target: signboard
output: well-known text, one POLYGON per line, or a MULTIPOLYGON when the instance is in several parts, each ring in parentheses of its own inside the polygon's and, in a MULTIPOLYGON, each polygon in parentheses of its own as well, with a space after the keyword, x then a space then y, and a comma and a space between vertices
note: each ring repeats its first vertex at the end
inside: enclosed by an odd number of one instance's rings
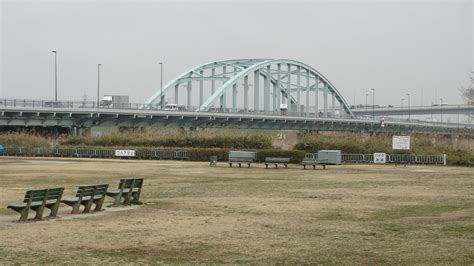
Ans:
POLYGON ((386 154, 384 153, 374 153, 374 163, 386 163, 386 154))
POLYGON ((133 157, 137 156, 135 154, 135 150, 115 150, 115 156, 126 157, 133 157))
POLYGON ((398 136, 394 135, 392 141, 392 149, 397 150, 409 150, 410 148, 410 136, 398 136))

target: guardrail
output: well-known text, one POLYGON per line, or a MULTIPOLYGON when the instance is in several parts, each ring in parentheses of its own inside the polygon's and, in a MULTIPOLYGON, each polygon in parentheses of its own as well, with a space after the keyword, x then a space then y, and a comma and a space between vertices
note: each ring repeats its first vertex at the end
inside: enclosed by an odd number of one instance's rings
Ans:
POLYGON ((7 148, 4 149, 3 156, 17 156, 40 157, 66 157, 89 158, 125 158, 148 159, 170 159, 181 160, 188 159, 187 151, 154 150, 152 151, 135 151, 135 156, 115 156, 115 150, 103 149, 70 148, 7 148))
MULTIPOLYGON (((21 108, 40 109, 85 109, 108 110, 146 110, 155 111, 178 112, 194 112, 199 111, 199 106, 189 106, 181 105, 171 109, 166 107, 162 109, 160 105, 147 105, 140 103, 119 103, 106 105, 102 102, 92 101, 55 101, 41 100, 19 99, 0 99, 0 109, 5 108, 12 108, 17 109, 21 108)), ((206 112, 213 113, 226 113, 237 114, 260 115, 291 116, 301 117, 341 119, 346 119, 351 118, 345 114, 339 114, 336 110, 328 109, 326 114, 320 111, 316 114, 314 110, 307 112, 298 112, 291 110, 284 111, 276 110, 265 111, 259 110, 232 108, 212 107, 206 112)), ((363 120, 370 120, 378 123, 382 120, 388 122, 413 123, 417 125, 436 125, 455 126, 469 128, 474 127, 473 123, 453 123, 412 119, 402 119, 394 117, 372 116, 367 115, 363 116, 356 116, 352 119, 363 120)))

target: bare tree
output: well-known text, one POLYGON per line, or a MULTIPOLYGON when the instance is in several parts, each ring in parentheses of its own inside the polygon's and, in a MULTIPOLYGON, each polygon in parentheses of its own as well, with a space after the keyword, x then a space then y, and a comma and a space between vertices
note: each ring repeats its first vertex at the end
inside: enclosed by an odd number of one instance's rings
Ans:
POLYGON ((462 99, 468 104, 474 104, 474 72, 471 72, 470 83, 469 85, 465 87, 463 86, 460 87, 459 90, 461 94, 462 99))

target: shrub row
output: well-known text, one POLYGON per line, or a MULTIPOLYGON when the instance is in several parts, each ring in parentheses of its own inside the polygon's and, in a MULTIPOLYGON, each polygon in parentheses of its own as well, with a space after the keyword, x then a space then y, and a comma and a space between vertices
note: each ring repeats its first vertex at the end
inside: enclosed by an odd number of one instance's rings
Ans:
POLYGON ((141 134, 112 133, 112 134, 96 137, 87 136, 85 137, 69 137, 61 140, 60 145, 65 146, 91 146, 114 147, 132 146, 135 147, 176 147, 180 148, 184 147, 189 148, 221 148, 244 149, 267 149, 272 148, 272 141, 269 136, 261 135, 231 136, 220 135, 216 136, 201 136, 185 135, 163 136, 148 136, 141 134))
POLYGON ((34 148, 46 148, 51 146, 48 139, 38 135, 29 133, 17 132, 12 133, 0 133, 0 143, 6 147, 11 147, 34 148))

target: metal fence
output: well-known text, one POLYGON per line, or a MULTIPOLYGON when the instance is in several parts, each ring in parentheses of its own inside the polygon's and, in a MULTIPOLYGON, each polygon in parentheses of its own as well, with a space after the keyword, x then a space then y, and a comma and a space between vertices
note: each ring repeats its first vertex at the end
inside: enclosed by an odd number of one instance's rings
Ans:
MULTIPOLYGON (((447 158, 445 154, 441 155, 428 155, 406 154, 386 154, 386 163, 407 164, 439 164, 446 165, 446 160, 447 158)), ((374 154, 342 154, 342 162, 355 163, 374 163, 374 154)))
POLYGON ((2 155, 7 156, 17 156, 40 157, 71 157, 94 158, 125 158, 148 159, 174 159, 181 160, 188 159, 187 152, 188 151, 155 150, 140 151, 140 150, 135 151, 135 156, 131 157, 130 156, 120 157, 115 156, 115 150, 98 149, 76 148, 5 148, 5 149, 2 155))
MULTIPOLYGON (((105 149, 70 148, 17 148, 5 147, 4 152, 0 155, 7 156, 47 157, 67 157, 90 158, 128 158, 157 160, 161 159, 178 160, 184 160, 189 158, 187 152, 188 151, 176 150, 143 150, 145 151, 136 150, 133 157, 128 156, 122 157, 115 156, 115 150, 105 149)), ((439 164, 446 165, 446 155, 427 155, 405 154, 386 154, 386 163, 407 164, 439 164)), ((342 154, 341 162, 345 163, 374 163, 374 154, 342 154)), ((317 153, 308 153, 305 157, 317 160, 317 153)))

